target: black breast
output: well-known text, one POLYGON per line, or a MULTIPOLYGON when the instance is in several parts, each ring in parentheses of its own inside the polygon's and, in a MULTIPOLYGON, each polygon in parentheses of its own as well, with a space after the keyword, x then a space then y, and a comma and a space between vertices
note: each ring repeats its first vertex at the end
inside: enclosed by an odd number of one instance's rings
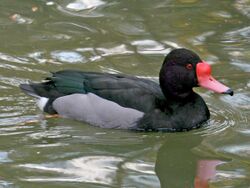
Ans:
POLYGON ((192 96, 188 101, 182 102, 173 101, 169 101, 169 103, 166 103, 164 110, 159 109, 155 109, 148 113, 145 113, 144 117, 140 119, 137 126, 138 130, 167 131, 171 132, 180 131, 184 131, 189 130, 200 127, 202 123, 203 123, 209 119, 210 115, 209 111, 205 103, 201 97, 194 92, 192 96))

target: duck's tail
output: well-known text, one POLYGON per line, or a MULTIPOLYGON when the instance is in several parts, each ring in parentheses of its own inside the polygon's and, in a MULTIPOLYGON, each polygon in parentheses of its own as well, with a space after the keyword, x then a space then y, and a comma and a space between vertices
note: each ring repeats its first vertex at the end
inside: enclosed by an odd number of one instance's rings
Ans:
POLYGON ((31 84, 20 84, 19 86, 22 91, 28 95, 39 99, 41 96, 39 96, 39 93, 38 95, 32 86, 32 82, 31 84))
POLYGON ((38 106, 41 110, 50 114, 56 114, 56 112, 53 108, 52 103, 54 100, 54 98, 50 98, 48 95, 47 97, 45 92, 44 85, 43 83, 37 83, 39 84, 33 83, 29 83, 31 84, 20 84, 19 86, 22 91, 28 95, 36 98, 37 100, 37 104, 38 106))

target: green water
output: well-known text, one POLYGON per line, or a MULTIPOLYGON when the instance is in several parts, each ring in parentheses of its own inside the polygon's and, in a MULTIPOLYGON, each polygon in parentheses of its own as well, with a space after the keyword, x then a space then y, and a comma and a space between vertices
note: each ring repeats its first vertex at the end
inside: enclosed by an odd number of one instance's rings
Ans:
POLYGON ((0 187, 13 188, 75 187, 98 188, 102 187, 145 188, 180 188, 199 187, 194 183, 199 177, 199 168, 203 165, 203 172, 212 167, 211 162, 218 162, 208 183, 212 188, 250 187, 250 72, 250 0, 209 1, 189 0, 167 0, 163 1, 139 0, 116 1, 106 0, 1 0, 0 13, 0 153, 0 187), (165 54, 175 47, 184 47, 194 50, 205 60, 212 64, 214 76, 235 90, 234 97, 220 95, 201 89, 197 89, 210 108, 211 118, 206 127, 194 131, 183 133, 137 133, 126 131, 100 129, 75 121, 59 118, 47 118, 38 110, 32 97, 25 96, 17 86, 30 80, 39 81, 49 75, 49 71, 54 71, 71 68, 91 71, 132 74, 156 79, 165 54))

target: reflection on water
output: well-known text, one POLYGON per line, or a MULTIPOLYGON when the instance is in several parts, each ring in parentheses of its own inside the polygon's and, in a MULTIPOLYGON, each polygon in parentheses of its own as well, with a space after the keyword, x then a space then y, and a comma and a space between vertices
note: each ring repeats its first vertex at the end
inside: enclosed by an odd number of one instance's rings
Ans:
POLYGON ((20 180, 26 185, 26 183, 33 183, 33 185, 39 185, 39 183, 56 183, 61 185, 60 182, 67 183, 79 183, 88 187, 92 184, 115 187, 130 187, 138 184, 138 187, 160 187, 158 178, 154 171, 154 162, 155 156, 158 146, 150 143, 154 137, 147 139, 147 135, 116 131, 111 132, 93 127, 87 126, 83 133, 81 130, 83 125, 80 122, 73 125, 56 124, 52 121, 42 128, 26 134, 24 142, 30 143, 18 149, 11 154, 11 158, 20 161, 15 167, 18 174, 22 172, 19 176, 20 180), (26 156, 30 159, 24 159, 22 155, 27 155, 32 148, 32 155, 26 156), (34 163, 30 163, 33 156, 37 159, 34 163), (46 162, 43 161, 46 157, 46 162))
POLYGON ((52 58, 57 60, 61 62, 76 63, 84 62, 84 57, 80 55, 80 54, 76 52, 66 51, 55 51, 51 52, 51 54, 52 58))
POLYGON ((75 11, 79 11, 82 10, 95 8, 106 3, 102 2, 104 1, 98 0, 77 0, 73 2, 68 4, 66 7, 66 8, 71 9, 75 11))
POLYGON ((250 17, 250 9, 249 0, 238 0, 240 1, 236 1, 234 4, 234 5, 238 11, 242 13, 242 14, 248 16, 246 17, 250 17))
POLYGON ((221 187, 226 185, 230 185, 234 187, 246 187, 250 184, 249 177, 249 164, 248 166, 249 160, 249 150, 248 152, 249 144, 249 135, 244 133, 246 129, 239 129, 239 131, 233 131, 233 129, 228 129, 228 131, 223 133, 223 137, 218 137, 218 135, 213 135, 215 136, 208 137, 202 141, 201 145, 199 145, 196 151, 202 153, 206 152, 210 155, 216 154, 221 158, 227 161, 227 162, 223 164, 218 167, 215 179, 212 181, 212 185, 214 185, 217 187, 221 187), (241 145, 237 144, 239 139, 241 140, 241 145), (216 144, 216 150, 214 148, 216 144))
POLYGON ((69 3, 68 1, 64 1, 65 3, 59 4, 58 2, 57 6, 58 10, 63 12, 64 13, 74 16, 78 16, 87 17, 91 16, 96 17, 103 16, 96 13, 93 11, 100 6, 105 4, 105 2, 100 0, 76 0, 69 3))
POLYGON ((54 164, 42 164, 38 165, 34 164, 29 164, 19 165, 19 167, 23 167, 31 170, 33 169, 37 171, 53 172, 57 174, 62 174, 62 177, 52 177, 54 178, 48 177, 40 177, 23 178, 24 181, 33 181, 39 182, 46 181, 52 181, 75 182, 79 182, 98 183, 103 184, 112 185, 116 184, 115 180, 116 174, 117 169, 118 171, 117 165, 122 162, 122 158, 113 157, 105 156, 89 156, 80 158, 76 159, 73 159, 69 161, 53 163, 54 164))
POLYGON ((11 158, 10 160, 8 156, 9 155, 8 152, 2 151, 0 151, 0 163, 11 162, 11 158))
POLYGON ((124 158, 119 157, 107 156, 89 156, 73 159, 68 161, 52 163, 48 164, 22 164, 18 167, 24 168, 30 171, 34 171, 36 172, 43 173, 49 172, 51 176, 47 177, 43 176, 34 177, 22 178, 23 181, 34 182, 78 182, 95 183, 105 185, 118 185, 122 183, 117 173, 124 170, 133 172, 128 178, 130 181, 134 181, 139 184, 146 184, 146 186, 152 185, 152 186, 156 187, 154 175, 154 165, 145 164, 141 163, 126 163, 124 158), (139 175, 132 175, 134 172, 138 172, 139 175), (51 177, 52 172, 53 173, 55 177, 51 177))
POLYGON ((184 0, 172 1, 123 1, 89 0, 17 1, 2 0, 0 10, 0 91, 0 187, 94 187, 140 187, 144 188, 161 187, 200 187, 201 185, 213 187, 249 187, 250 183, 249 157, 250 153, 249 149, 250 95, 249 64, 250 60, 249 49, 250 30, 249 26, 250 4, 249 0, 240 0, 232 2, 211 0, 211 1, 184 0), (79 122, 57 118, 48 118, 38 110, 33 99, 20 92, 18 85, 32 80, 39 81, 49 75, 49 72, 65 69, 76 69, 114 73, 125 73, 151 79, 158 82, 158 71, 165 56, 172 48, 186 47, 196 51, 213 66, 213 75, 234 89, 235 93, 233 97, 219 95, 197 88, 208 105, 211 113, 211 118, 203 128, 185 133, 172 134, 156 133, 137 133, 125 131, 99 129, 79 122))
POLYGON ((134 41, 131 43, 132 45, 137 47, 137 52, 140 54, 162 54, 164 55, 170 52, 170 49, 165 49, 165 47, 161 44, 155 41, 151 40, 142 40, 138 41, 134 41))

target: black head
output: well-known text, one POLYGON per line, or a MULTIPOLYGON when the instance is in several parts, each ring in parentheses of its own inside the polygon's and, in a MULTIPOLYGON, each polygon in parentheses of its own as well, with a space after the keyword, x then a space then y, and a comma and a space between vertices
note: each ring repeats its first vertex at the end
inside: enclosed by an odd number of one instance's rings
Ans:
POLYGON ((192 88, 196 86, 198 86, 198 82, 196 74, 196 64, 203 61, 200 58, 197 54, 190 50, 184 49, 176 49, 172 51, 166 56, 166 57, 161 68, 159 78, 160 76, 160 85, 164 94, 166 97, 181 98, 185 98, 191 94, 192 92, 192 88))
POLYGON ((219 82, 211 76, 211 66, 206 62, 201 60, 199 56, 191 50, 183 49, 175 49, 168 54, 165 59, 161 68, 159 78, 160 76, 160 85, 163 92, 166 97, 176 98, 177 100, 184 99, 191 95, 193 92, 192 88, 195 87, 200 86, 218 93, 233 95, 233 90, 232 90, 226 86, 219 82))

